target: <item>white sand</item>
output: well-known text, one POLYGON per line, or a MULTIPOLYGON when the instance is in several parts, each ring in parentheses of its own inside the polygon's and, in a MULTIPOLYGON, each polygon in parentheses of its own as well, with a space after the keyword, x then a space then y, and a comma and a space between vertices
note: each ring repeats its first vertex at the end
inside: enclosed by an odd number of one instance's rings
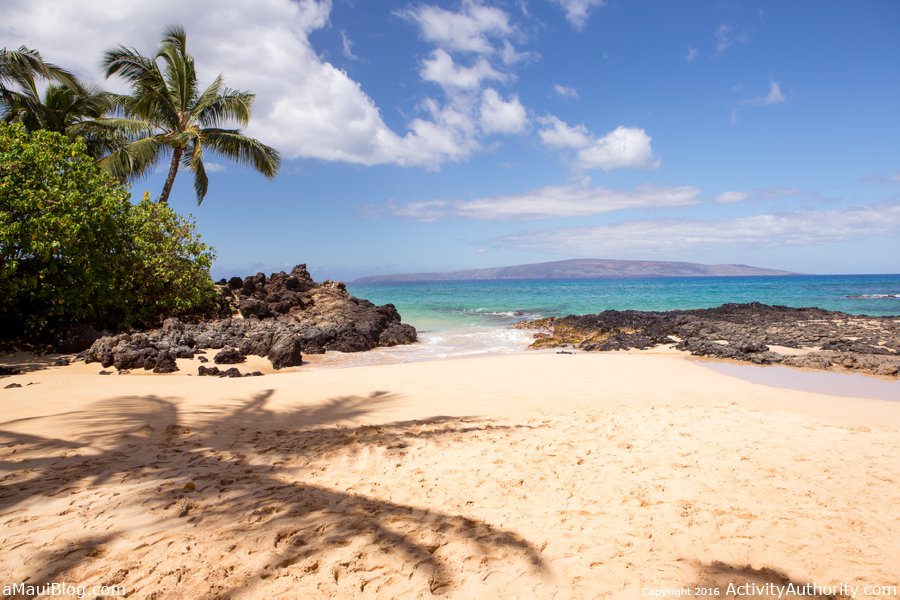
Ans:
POLYGON ((66 582, 91 586, 121 584, 135 598, 424 597, 439 593, 458 598, 641 598, 662 589, 717 585, 723 598, 729 584, 900 585, 900 402, 838 397, 762 386, 723 375, 679 355, 647 354, 523 355, 292 372, 238 380, 176 375, 156 377, 100 376, 98 364, 48 368, 0 379, 0 387, 15 382, 26 387, 0 390, 0 584, 66 582))

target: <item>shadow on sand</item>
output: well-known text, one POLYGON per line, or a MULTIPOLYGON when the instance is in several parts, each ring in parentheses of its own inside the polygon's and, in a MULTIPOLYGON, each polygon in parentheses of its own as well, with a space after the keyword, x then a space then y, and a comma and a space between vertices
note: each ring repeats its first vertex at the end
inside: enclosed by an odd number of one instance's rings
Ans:
POLYGON ((717 561, 710 564, 703 564, 698 561, 696 565, 697 575, 696 587, 711 591, 714 597, 738 597, 750 600, 771 600, 783 597, 800 597, 821 600, 838 600, 846 597, 841 595, 828 595, 817 593, 812 584, 807 588, 807 583, 793 580, 781 571, 771 568, 753 568, 749 566, 739 566, 717 561), (789 585, 793 590, 805 590, 801 593, 779 595, 778 589, 787 590, 789 585))
POLYGON ((55 366, 59 366, 64 363, 67 364, 72 359, 71 355, 57 354, 36 354, 21 352, 15 353, 0 353, 0 378, 21 374, 38 371, 55 366))
MULTIPOLYGON (((524 560, 536 571, 545 568, 537 548, 514 532, 500 529, 482 521, 437 510, 398 503, 352 491, 309 482, 311 471, 327 472, 333 460, 377 453, 376 464, 402 459, 404 448, 417 441, 503 428, 473 419, 444 417, 367 426, 338 426, 340 422, 360 416, 395 399, 392 393, 377 391, 367 396, 345 396, 292 412, 274 412, 265 406, 275 392, 269 389, 250 398, 194 415, 188 423, 183 422, 175 401, 151 395, 114 398, 96 403, 89 410, 46 418, 63 418, 81 433, 76 439, 62 440, 12 432, 13 423, 0 423, 0 468, 7 473, 0 481, 0 524, 26 526, 29 512, 20 506, 40 497, 70 500, 68 511, 106 514, 103 531, 92 531, 94 520, 82 538, 35 548, 24 533, 3 542, 0 551, 17 553, 28 571, 18 580, 36 583, 56 580, 77 570, 93 572, 104 584, 124 583, 140 596, 165 586, 177 573, 128 573, 101 559, 112 541, 120 548, 131 524, 120 522, 122 513, 148 516, 154 530, 127 552, 136 559, 156 545, 157 559, 181 552, 165 532, 188 531, 203 521, 202 535, 214 538, 196 540, 193 561, 206 543, 230 544, 231 556, 221 558, 246 576, 229 579, 228 568, 210 581, 210 596, 229 596, 271 577, 284 576, 292 569, 315 574, 322 553, 361 542, 375 555, 392 556, 409 568, 405 576, 424 575, 430 592, 439 593, 453 587, 452 575, 437 549, 456 541, 483 554, 503 555, 508 560, 524 560), (266 554, 263 564, 250 568, 237 557, 241 552, 266 554)), ((336 583, 341 575, 338 568, 332 574, 336 583)))

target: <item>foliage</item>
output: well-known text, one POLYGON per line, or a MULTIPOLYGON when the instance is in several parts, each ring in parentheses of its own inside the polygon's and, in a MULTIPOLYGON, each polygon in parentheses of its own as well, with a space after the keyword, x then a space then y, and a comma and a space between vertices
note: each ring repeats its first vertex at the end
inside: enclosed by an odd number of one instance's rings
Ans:
POLYGON ((82 83, 69 72, 44 61, 36 51, 23 47, 16 51, 0 50, 0 119, 8 123, 22 123, 27 131, 48 130, 66 134, 71 138, 82 137, 86 140, 88 153, 95 159, 99 159, 119 149, 126 141, 128 131, 119 120, 106 117, 106 113, 112 111, 115 96, 96 87, 82 83), (39 93, 38 78, 53 82, 46 86, 43 97, 39 93))
POLYGON ((192 224, 166 206, 156 206, 146 198, 136 206, 131 203, 128 188, 101 172, 87 152, 84 140, 71 141, 59 133, 38 130, 29 135, 21 125, 0 125, 0 298, 0 336, 33 335, 58 327, 83 322, 101 323, 107 326, 126 326, 149 323, 169 315, 185 314, 203 309, 212 301, 214 288, 208 272, 214 256, 200 240, 192 224))
POLYGON ((70 72, 44 60, 38 51, 22 46, 16 50, 12 50, 5 48, 0 49, 0 109, 9 98, 11 94, 22 92, 28 92, 37 97, 37 87, 35 83, 35 76, 54 81, 66 86, 77 87, 78 83, 70 72))
POLYGON ((166 204, 158 204, 151 201, 149 193, 145 193, 141 202, 131 209, 126 230, 133 243, 133 256, 129 263, 128 277, 123 280, 125 300, 129 302, 129 314, 143 321, 152 320, 160 315, 178 315, 189 314, 209 307, 215 295, 215 288, 209 273, 214 257, 196 232, 194 223, 182 217, 166 204))
POLYGON ((107 77, 118 75, 131 84, 132 94, 114 96, 114 102, 121 116, 117 123, 130 134, 129 142, 100 162, 108 172, 121 179, 141 176, 171 153, 169 172, 159 202, 166 203, 179 168, 184 167, 193 172, 196 197, 199 205, 207 194, 208 180, 203 162, 204 150, 211 150, 241 164, 251 166, 266 177, 273 178, 280 165, 280 158, 276 150, 242 134, 240 130, 222 128, 232 121, 245 127, 249 120, 255 94, 226 88, 222 74, 203 90, 198 85, 193 55, 188 54, 186 35, 182 27, 172 26, 165 31, 159 50, 153 58, 142 55, 136 49, 120 46, 106 52, 103 61, 107 77))

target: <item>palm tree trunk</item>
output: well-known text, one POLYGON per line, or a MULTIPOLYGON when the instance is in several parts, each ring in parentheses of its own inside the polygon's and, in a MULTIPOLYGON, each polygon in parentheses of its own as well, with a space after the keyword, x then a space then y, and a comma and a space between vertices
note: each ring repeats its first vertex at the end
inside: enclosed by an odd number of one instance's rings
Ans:
POLYGON ((166 204, 176 177, 180 160, 184 151, 184 148, 175 148, 173 152, 172 162, 171 162, 169 171, 162 193, 159 199, 159 204, 166 204))

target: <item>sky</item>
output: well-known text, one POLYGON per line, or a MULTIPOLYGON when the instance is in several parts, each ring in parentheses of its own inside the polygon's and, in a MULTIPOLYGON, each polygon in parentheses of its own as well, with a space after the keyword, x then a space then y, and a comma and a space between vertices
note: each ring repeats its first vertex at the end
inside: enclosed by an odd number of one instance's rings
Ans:
MULTIPOLYGON (((47 59, 111 90, 126 91, 121 81, 104 79, 98 67, 104 50, 124 44, 152 56, 167 25, 183 25, 203 86, 222 72, 229 87, 255 92, 256 101, 246 133, 280 150, 284 164, 274 180, 208 153, 209 194, 197 207, 190 172, 180 171, 170 202, 178 211, 192 214, 205 241, 216 247, 215 277, 281 270, 306 262, 316 279, 349 279, 374 274, 479 268, 575 258, 601 258, 747 264, 806 273, 900 273, 900 3, 893 1, 823 1, 467 0, 444 2, 337 0, 122 1, 1 0, 0 47, 33 47, 47 59)), ((160 194, 167 164, 132 185, 135 196, 160 194)))

